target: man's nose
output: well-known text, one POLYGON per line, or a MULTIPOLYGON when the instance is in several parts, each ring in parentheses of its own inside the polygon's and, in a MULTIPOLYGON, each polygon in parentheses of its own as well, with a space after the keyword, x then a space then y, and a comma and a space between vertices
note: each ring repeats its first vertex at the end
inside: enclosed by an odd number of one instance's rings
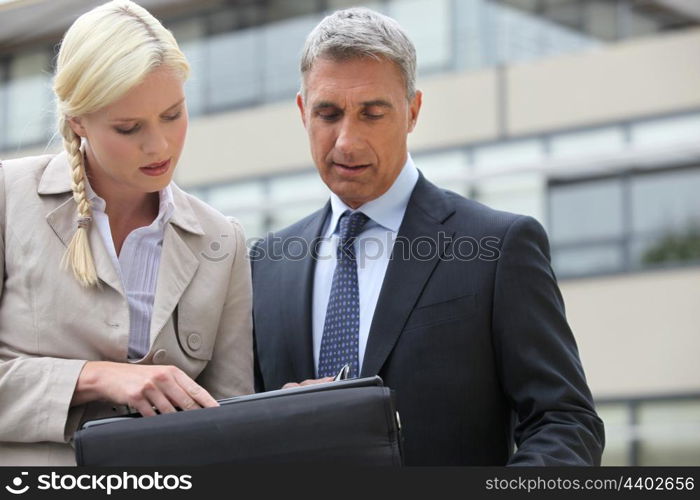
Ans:
POLYGON ((361 149, 363 142, 361 131, 356 123, 350 119, 345 119, 341 124, 335 144, 336 150, 347 157, 350 157, 361 149))

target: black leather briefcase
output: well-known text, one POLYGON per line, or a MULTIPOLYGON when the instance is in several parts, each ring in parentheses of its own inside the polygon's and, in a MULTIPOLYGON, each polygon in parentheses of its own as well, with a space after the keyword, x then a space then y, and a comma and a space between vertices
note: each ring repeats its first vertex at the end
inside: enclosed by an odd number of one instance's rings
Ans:
POLYGON ((333 382, 232 398, 219 401, 222 406, 143 418, 136 415, 94 420, 84 423, 74 438, 77 465, 129 466, 136 465, 154 466, 226 464, 301 464, 313 463, 355 465, 402 465, 400 426, 392 391, 383 385, 381 378, 372 377, 333 382))

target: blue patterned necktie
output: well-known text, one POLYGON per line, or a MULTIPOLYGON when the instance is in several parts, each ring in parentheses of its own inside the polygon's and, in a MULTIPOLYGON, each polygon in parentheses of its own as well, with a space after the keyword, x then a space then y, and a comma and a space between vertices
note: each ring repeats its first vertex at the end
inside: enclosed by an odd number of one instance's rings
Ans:
POLYGON ((337 261, 332 280, 331 290, 326 314, 319 358, 318 377, 334 376, 347 363, 350 367, 349 378, 357 377, 359 370, 358 348, 359 344, 359 293, 355 252, 353 244, 369 218, 361 212, 344 211, 339 221, 339 230, 340 234, 337 251, 337 261))

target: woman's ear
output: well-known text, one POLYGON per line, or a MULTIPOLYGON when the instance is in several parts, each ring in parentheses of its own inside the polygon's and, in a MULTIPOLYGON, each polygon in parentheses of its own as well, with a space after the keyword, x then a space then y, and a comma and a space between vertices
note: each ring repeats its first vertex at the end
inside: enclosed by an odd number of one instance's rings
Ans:
POLYGON ((80 137, 86 137, 86 131, 80 117, 68 117, 68 123, 70 127, 73 131, 76 134, 80 137))

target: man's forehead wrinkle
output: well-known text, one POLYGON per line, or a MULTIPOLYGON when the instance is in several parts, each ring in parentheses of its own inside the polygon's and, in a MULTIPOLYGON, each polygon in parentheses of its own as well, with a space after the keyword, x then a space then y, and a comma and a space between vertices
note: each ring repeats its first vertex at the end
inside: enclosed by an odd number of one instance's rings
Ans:
POLYGON ((392 100, 388 97, 376 94, 372 96, 353 96, 346 93, 336 96, 323 93, 317 93, 320 95, 313 96, 311 103, 313 109, 333 108, 344 109, 348 107, 370 107, 377 106, 390 108, 393 107, 392 100))
POLYGON ((364 92, 371 92, 375 93, 382 82, 370 80, 362 81, 348 81, 344 78, 330 77, 322 78, 319 76, 308 82, 307 89, 309 93, 322 94, 356 94, 364 92))

